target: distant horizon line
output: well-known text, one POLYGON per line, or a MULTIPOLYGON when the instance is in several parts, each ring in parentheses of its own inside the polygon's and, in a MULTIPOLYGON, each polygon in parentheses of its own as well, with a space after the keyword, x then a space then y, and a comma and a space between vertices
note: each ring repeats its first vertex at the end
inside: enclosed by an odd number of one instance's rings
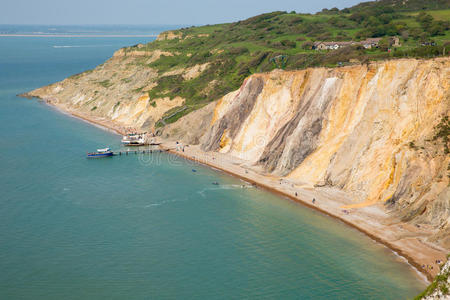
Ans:
POLYGON ((116 35, 112 34, 110 35, 104 34, 106 35, 90 34, 92 35, 86 34, 81 35, 79 34, 72 34, 74 35, 68 34, 0 34, 0 37, 64 37, 89 38, 109 37, 111 38, 132 37, 155 37, 159 36, 157 34, 149 35, 135 35, 131 34, 127 35, 116 35))
POLYGON ((6 25, 15 26, 137 26, 135 27, 142 26, 199 26, 212 25, 210 24, 41 24, 13 23, 0 23, 0 26, 6 25))

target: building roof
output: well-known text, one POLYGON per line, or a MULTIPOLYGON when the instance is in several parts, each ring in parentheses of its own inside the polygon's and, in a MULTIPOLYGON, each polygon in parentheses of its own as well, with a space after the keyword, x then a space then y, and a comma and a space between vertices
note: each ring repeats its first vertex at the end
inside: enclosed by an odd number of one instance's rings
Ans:
POLYGON ((383 38, 369 38, 365 40, 360 42, 361 43, 377 43, 383 38))
POLYGON ((323 44, 327 46, 332 46, 337 45, 342 46, 354 44, 356 42, 350 41, 345 41, 343 42, 315 42, 314 45, 317 46, 321 44, 323 44))

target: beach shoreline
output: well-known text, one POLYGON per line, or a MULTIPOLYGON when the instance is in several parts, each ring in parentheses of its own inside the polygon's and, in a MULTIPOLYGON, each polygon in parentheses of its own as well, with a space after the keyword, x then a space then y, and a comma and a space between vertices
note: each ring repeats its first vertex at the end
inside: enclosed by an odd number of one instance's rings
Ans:
MULTIPOLYGON (((417 273, 423 276, 416 276, 428 284, 439 271, 439 267, 433 263, 437 260, 446 261, 447 250, 424 240, 431 229, 423 228, 417 228, 410 224, 402 222, 387 214, 380 203, 369 207, 348 210, 344 210, 343 206, 351 204, 350 199, 344 192, 334 188, 322 187, 318 188, 311 186, 294 184, 283 178, 264 173, 255 167, 250 166, 244 161, 230 155, 216 152, 203 152, 198 145, 189 145, 182 150, 177 148, 176 141, 159 140, 161 149, 171 154, 218 170, 280 196, 313 209, 338 220, 359 231, 378 243, 383 245, 405 260, 417 273), (315 204, 310 200, 315 199, 315 204), (433 269, 428 268, 431 264, 433 269)), ((110 120, 84 115, 48 100, 42 99, 43 102, 63 113, 72 116, 97 127, 122 135, 126 135, 126 129, 110 120)))
POLYGON ((427 260, 434 261, 436 257, 442 261, 445 257, 445 250, 439 255, 438 251, 429 245, 423 244, 427 248, 425 253, 417 253, 418 244, 412 246, 408 249, 407 245, 396 245, 388 240, 380 233, 387 228, 380 223, 375 233, 370 230, 372 226, 361 226, 362 217, 367 216, 363 213, 358 214, 357 218, 353 218, 349 215, 336 213, 331 207, 327 206, 327 202, 323 205, 318 203, 324 203, 324 198, 316 190, 309 194, 315 195, 316 203, 314 204, 301 196, 302 188, 296 188, 298 196, 292 193, 287 192, 283 185, 280 187, 272 180, 272 184, 268 184, 263 181, 253 178, 252 173, 247 173, 247 176, 228 167, 212 162, 215 160, 204 157, 213 156, 219 153, 208 153, 202 152, 195 146, 188 146, 195 148, 194 152, 202 154, 193 155, 188 153, 175 150, 175 147, 172 147, 174 142, 162 142, 161 148, 167 152, 223 172, 229 175, 242 180, 267 191, 305 206, 335 219, 355 229, 364 234, 376 242, 383 245, 405 260, 420 276, 417 277, 429 284, 440 270, 435 266, 432 271, 422 268, 423 262, 427 260), (417 256, 413 254, 422 254, 417 256))

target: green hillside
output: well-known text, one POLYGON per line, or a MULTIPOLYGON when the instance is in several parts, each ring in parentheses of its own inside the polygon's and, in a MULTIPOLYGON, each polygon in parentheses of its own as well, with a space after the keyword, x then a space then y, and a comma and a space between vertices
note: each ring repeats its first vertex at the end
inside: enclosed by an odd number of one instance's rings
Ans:
POLYGON ((177 38, 155 41, 143 46, 128 47, 125 51, 148 51, 157 50, 168 51, 177 55, 171 56, 163 56, 158 60, 150 64, 144 64, 145 58, 136 62, 144 67, 156 68, 160 74, 179 68, 185 68, 209 62, 209 66, 199 77, 186 81, 181 75, 161 76, 158 81, 158 85, 148 93, 151 98, 167 96, 172 98, 178 95, 188 100, 183 110, 169 111, 164 118, 165 123, 174 122, 180 117, 238 88, 246 77, 256 72, 272 71, 275 67, 289 70, 320 66, 332 67, 354 63, 401 57, 433 57, 447 54, 445 48, 450 48, 450 1, 444 0, 425 1, 413 0, 384 0, 379 1, 362 3, 353 7, 340 10, 336 8, 325 9, 316 14, 304 14, 293 12, 275 12, 264 14, 233 23, 184 28, 172 32, 177 38), (377 48, 367 49, 358 44, 334 50, 313 50, 313 43, 319 41, 361 41, 368 38, 382 38, 377 48), (393 36, 399 37, 401 46, 395 47, 391 46, 393 36))

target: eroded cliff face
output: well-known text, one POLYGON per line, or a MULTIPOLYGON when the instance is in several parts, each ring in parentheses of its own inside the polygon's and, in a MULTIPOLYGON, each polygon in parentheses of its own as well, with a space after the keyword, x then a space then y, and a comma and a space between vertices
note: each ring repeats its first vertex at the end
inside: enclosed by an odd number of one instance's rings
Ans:
POLYGON ((430 60, 398 60, 333 69, 320 68, 289 72, 276 71, 268 74, 256 74, 247 79, 240 89, 224 97, 217 104, 212 117, 211 125, 201 139, 203 149, 207 151, 218 151, 232 155, 264 167, 266 172, 289 178, 293 182, 318 186, 328 185, 337 187, 351 194, 354 199, 354 206, 364 206, 379 202, 385 203, 386 207, 405 221, 430 224, 440 231, 434 238, 450 247, 450 209, 449 168, 450 156, 445 153, 442 141, 432 139, 436 133, 435 127, 443 117, 449 115, 450 101, 450 58, 430 60))
POLYGON ((112 58, 94 69, 72 76, 62 81, 28 92, 25 96, 38 97, 67 111, 92 119, 109 122, 116 128, 121 128, 123 132, 130 129, 139 130, 154 130, 155 123, 169 110, 183 106, 185 99, 180 97, 176 97, 172 99, 168 97, 156 98, 151 99, 148 92, 158 84, 157 80, 165 76, 180 75, 187 80, 195 78, 201 74, 208 66, 207 64, 198 65, 185 69, 180 68, 166 74, 162 74, 148 65, 156 61, 162 56, 172 56, 180 54, 157 50, 153 51, 130 51, 127 47, 117 51, 112 58))
MULTIPOLYGON (((204 151, 218 151, 240 158, 269 174, 284 177, 299 184, 313 187, 332 186, 345 191, 352 197, 354 207, 383 203, 388 210, 406 222, 431 225, 435 230, 432 240, 450 249, 450 206, 449 171, 450 157, 444 150, 442 139, 435 139, 436 127, 444 116, 450 116, 450 57, 429 60, 404 59, 331 69, 319 68, 288 72, 278 71, 250 76, 239 89, 163 128, 160 132, 163 138, 181 140, 190 144, 200 144, 204 151)), ((28 93, 28 96, 37 96, 68 111, 80 114, 88 118, 99 118, 113 123, 114 127, 152 129, 157 121, 169 110, 183 105, 185 99, 179 97, 150 99, 148 92, 157 85, 157 79, 174 73, 192 78, 200 74, 209 66, 200 65, 187 69, 175 69, 169 74, 161 74, 147 65, 161 57, 179 54, 158 51, 141 53, 121 49, 107 62, 94 69, 28 93)))

